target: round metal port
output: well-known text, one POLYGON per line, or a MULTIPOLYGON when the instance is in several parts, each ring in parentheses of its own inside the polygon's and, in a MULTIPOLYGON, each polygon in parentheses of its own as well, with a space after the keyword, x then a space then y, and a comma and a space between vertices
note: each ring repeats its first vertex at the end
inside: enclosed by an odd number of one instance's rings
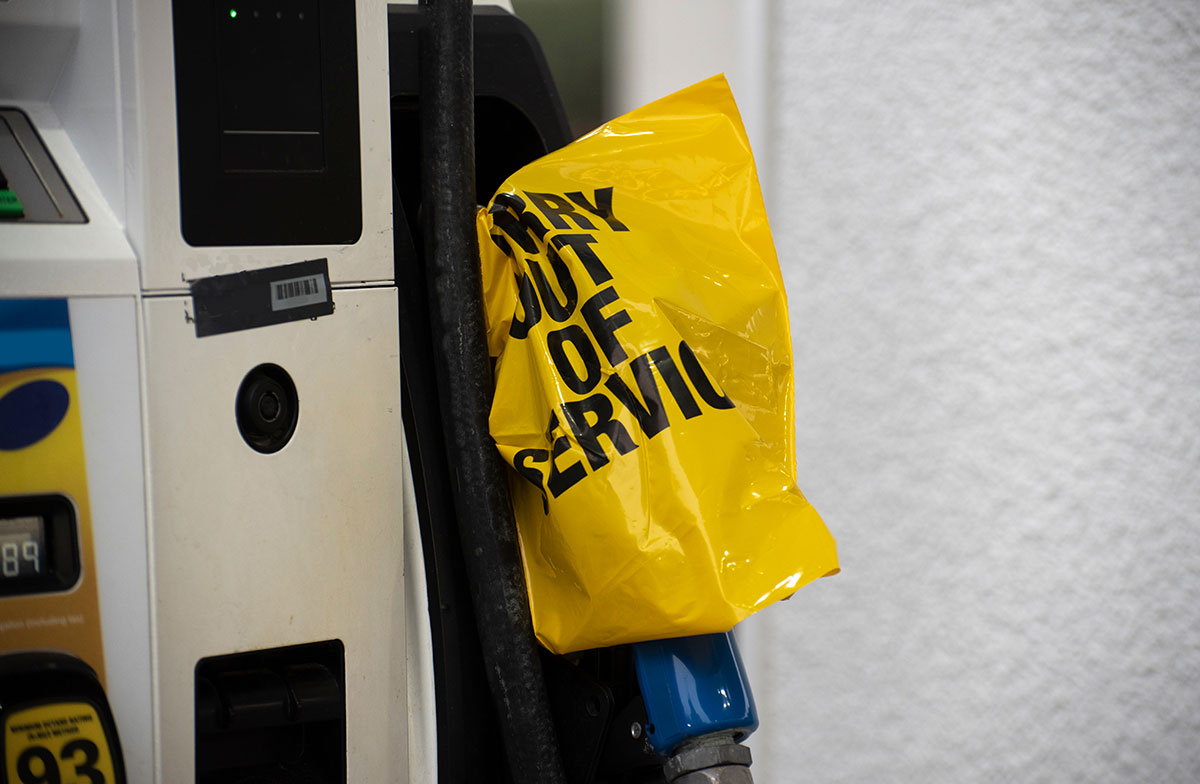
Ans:
POLYGON ((237 424, 242 437, 250 447, 261 453, 269 454, 281 450, 292 438, 298 422, 299 400, 295 385, 289 374, 276 364, 260 364, 247 373, 238 390, 235 408, 237 424))

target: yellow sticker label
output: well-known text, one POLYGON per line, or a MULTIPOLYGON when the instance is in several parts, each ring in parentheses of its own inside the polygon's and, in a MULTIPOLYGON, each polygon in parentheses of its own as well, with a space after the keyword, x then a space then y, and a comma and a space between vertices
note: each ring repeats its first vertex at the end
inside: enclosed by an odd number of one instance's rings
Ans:
MULTIPOLYGON (((81 415, 75 369, 68 367, 43 367, 0 373, 0 399, 32 384, 55 385, 65 391, 69 405, 62 420, 50 433, 29 446, 14 450, 0 449, 0 497, 59 495, 73 500, 77 515, 80 577, 71 589, 0 597, 0 653, 25 650, 56 650, 69 652, 89 664, 104 682, 103 649, 81 415)), ((31 567, 31 563, 19 558, 0 558, 0 581, 31 567)))
POLYGON ((9 784, 113 784, 116 780, 111 749, 98 714, 92 705, 81 702, 58 702, 17 711, 6 717, 4 725, 5 770, 9 784))

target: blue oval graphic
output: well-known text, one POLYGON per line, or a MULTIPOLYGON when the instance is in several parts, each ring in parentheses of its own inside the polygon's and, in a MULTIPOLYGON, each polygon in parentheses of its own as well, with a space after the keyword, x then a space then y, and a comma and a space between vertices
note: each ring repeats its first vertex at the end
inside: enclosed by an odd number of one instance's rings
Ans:
POLYGON ((26 383, 10 391, 0 399, 0 450, 11 451, 25 448, 38 442, 54 431, 64 418, 70 405, 69 391, 57 381, 42 379, 26 383))

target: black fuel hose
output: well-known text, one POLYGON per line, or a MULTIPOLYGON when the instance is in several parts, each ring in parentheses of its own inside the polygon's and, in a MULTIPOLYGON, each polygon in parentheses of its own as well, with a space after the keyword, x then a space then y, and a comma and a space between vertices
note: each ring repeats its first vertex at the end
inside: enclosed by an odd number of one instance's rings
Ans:
POLYGON ((504 466, 487 429, 493 386, 484 329, 481 275, 475 229, 473 36, 471 0, 423 0, 422 11, 426 16, 420 48, 423 226, 435 368, 442 409, 449 473, 484 661, 514 784, 565 784, 566 780, 535 641, 504 466))

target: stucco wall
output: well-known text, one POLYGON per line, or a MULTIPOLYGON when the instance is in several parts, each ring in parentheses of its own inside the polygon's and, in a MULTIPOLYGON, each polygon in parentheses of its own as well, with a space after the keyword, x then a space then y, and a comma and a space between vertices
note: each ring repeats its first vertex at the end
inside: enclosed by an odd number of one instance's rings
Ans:
POLYGON ((789 291, 795 341, 800 483, 839 539, 844 571, 754 619, 749 650, 763 726, 752 742, 760 782, 1200 782, 1200 5, 1180 2, 853 3, 807 0, 773 3, 771 74, 772 222, 789 291))

